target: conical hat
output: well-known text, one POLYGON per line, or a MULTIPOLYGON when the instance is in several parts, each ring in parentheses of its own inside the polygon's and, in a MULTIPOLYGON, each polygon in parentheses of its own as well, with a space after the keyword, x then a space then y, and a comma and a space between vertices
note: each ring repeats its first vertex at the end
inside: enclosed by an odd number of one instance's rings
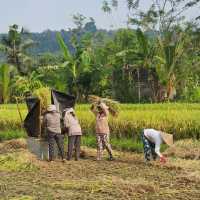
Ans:
POLYGON ((163 140, 167 145, 172 146, 173 144, 173 136, 174 135, 170 134, 164 132, 160 132, 161 134, 161 136, 163 140))

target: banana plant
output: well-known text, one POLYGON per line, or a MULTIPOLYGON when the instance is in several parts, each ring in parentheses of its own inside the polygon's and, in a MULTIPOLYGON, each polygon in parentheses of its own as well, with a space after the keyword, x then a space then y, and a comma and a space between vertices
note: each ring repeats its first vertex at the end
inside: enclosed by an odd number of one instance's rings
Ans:
POLYGON ((0 95, 2 99, 3 104, 4 103, 8 103, 9 99, 10 91, 9 92, 10 76, 10 66, 6 64, 2 64, 0 67, 0 95))
POLYGON ((68 80, 66 81, 70 81, 70 76, 72 80, 70 85, 70 92, 74 93, 77 98, 79 97, 79 91, 78 82, 81 74, 85 73, 90 72, 91 68, 91 62, 90 49, 85 49, 81 48, 79 44, 76 44, 75 47, 76 47, 75 52, 73 55, 69 50, 62 37, 60 33, 57 33, 57 40, 60 47, 63 53, 63 54, 65 61, 62 65, 62 67, 65 67, 67 71, 67 73, 66 77, 68 77, 68 80))
POLYGON ((34 71, 32 73, 27 76, 21 76, 19 75, 15 76, 15 77, 12 82, 12 86, 11 88, 15 96, 19 96, 23 97, 25 93, 29 91, 29 92, 33 93, 36 90, 43 87, 43 85, 41 81, 39 80, 44 76, 41 74, 39 74, 34 71))

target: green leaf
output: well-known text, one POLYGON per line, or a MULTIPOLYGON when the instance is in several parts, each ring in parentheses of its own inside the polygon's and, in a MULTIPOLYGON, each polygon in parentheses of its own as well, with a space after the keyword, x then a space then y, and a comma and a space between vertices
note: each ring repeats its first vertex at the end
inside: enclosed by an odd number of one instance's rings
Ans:
POLYGON ((64 41, 60 33, 57 33, 56 35, 58 43, 60 47, 63 52, 64 58, 69 61, 72 61, 72 57, 67 46, 64 41))
POLYGON ((137 29, 136 33, 139 44, 141 49, 145 56, 146 55, 147 57, 148 51, 148 42, 147 38, 141 30, 142 29, 137 29))
POLYGON ((5 64, 2 64, 0 67, 0 77, 2 90, 2 94, 3 102, 6 103, 8 102, 9 98, 9 91, 10 75, 10 69, 9 65, 5 64))
POLYGON ((90 55, 88 52, 89 51, 83 51, 82 55, 81 53, 81 58, 82 64, 85 70, 87 71, 90 67, 91 60, 90 55))
POLYGON ((155 56, 155 59, 161 63, 162 64, 166 64, 165 59, 159 56, 155 56))

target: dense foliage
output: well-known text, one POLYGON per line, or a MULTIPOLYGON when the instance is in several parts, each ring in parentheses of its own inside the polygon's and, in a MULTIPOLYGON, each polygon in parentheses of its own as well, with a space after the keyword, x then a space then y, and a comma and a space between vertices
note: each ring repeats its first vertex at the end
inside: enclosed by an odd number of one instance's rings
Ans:
MULTIPOLYGON (((0 72, 0 102, 14 102, 17 96, 23 99, 25 93, 29 90, 32 94, 36 90, 42 87, 46 87, 53 88, 68 93, 74 94, 79 102, 87 102, 89 94, 116 99, 121 102, 133 103, 144 102, 180 101, 195 102, 199 102, 200 100, 200 30, 198 23, 199 17, 191 21, 184 20, 184 13, 188 10, 198 5, 199 0, 175 1, 168 0, 158 1, 150 1, 150 7, 145 11, 140 9, 140 0, 127 0, 127 4, 130 13, 128 20, 129 27, 110 32, 108 31, 97 30, 94 19, 88 19, 80 14, 74 15, 73 18, 76 28, 67 31, 63 30, 59 32, 47 31, 38 35, 29 33, 22 28, 20 31, 18 25, 12 25, 7 35, 3 35, 0 44, 0 48, 4 59, 1 59, 0 72)), ((118 0, 104 1, 102 10, 110 14, 118 7, 118 0)))

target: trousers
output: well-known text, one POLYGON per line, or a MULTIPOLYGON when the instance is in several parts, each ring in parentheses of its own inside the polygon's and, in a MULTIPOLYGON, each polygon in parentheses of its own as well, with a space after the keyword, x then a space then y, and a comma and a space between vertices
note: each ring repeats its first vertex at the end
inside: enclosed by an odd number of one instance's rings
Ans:
POLYGON ((154 161, 155 159, 156 161, 157 155, 155 151, 155 144, 150 141, 145 137, 144 132, 145 131, 142 131, 141 135, 142 143, 143 141, 144 155, 145 161, 150 161, 152 157, 154 161))
POLYGON ((59 152, 59 153, 63 160, 64 158, 64 136, 59 133, 54 133, 51 132, 50 134, 49 132, 47 136, 49 148, 49 159, 50 161, 54 159, 54 143, 56 142, 59 152))
POLYGON ((106 149, 111 159, 113 157, 112 153, 112 149, 111 146, 109 142, 109 138, 107 134, 98 134, 96 135, 97 143, 97 160, 101 160, 103 156, 103 152, 104 148, 106 149))
POLYGON ((68 149, 67 156, 67 160, 70 160, 72 157, 73 149, 75 149, 75 160, 78 160, 80 157, 80 153, 81 139, 81 135, 76 135, 74 136, 68 136, 68 149))

